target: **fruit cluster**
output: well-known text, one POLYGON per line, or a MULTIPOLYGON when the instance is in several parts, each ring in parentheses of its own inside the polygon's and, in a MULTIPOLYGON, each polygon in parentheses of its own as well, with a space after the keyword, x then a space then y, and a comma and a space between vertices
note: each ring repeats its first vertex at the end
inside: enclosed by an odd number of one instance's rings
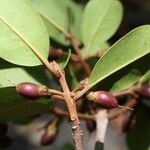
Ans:
MULTIPOLYGON (((40 86, 29 82, 24 82, 22 83, 21 83, 16 86, 16 91, 22 96, 30 100, 35 100, 43 96, 45 96, 49 95, 48 90, 48 88, 44 86, 40 86)), ((115 96, 109 92, 105 91, 94 91, 96 92, 91 92, 86 95, 88 96, 86 96, 88 100, 93 102, 97 105, 95 106, 102 107, 108 109, 114 108, 120 106, 115 96)), ((43 145, 47 145, 53 143, 57 135, 58 131, 58 120, 53 120, 52 123, 49 124, 46 129, 42 136, 41 140, 41 144, 43 145)), ((136 92, 141 96, 145 97, 150 98, 150 85, 142 85, 136 92)), ((93 120, 86 120, 86 126, 89 132, 93 132, 96 128, 96 122, 93 120)), ((5 134, 5 130, 4 129, 2 134, 5 134)), ((1 133, 1 129, 0 131, 1 133)))

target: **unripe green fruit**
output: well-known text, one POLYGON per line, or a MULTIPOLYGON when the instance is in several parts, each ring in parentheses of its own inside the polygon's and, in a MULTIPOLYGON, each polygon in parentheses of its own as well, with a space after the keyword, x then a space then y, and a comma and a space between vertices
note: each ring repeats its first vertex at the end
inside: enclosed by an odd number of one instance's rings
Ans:
POLYGON ((91 92, 87 95, 87 99, 93 101, 99 106, 106 108, 113 108, 118 106, 118 102, 116 98, 110 93, 106 91, 97 91, 95 92, 91 92))
POLYGON ((139 93, 140 95, 145 97, 150 98, 150 85, 146 84, 147 85, 142 85, 140 89, 139 88, 139 93))
POLYGON ((35 99, 45 95, 47 95, 48 91, 48 88, 46 87, 37 85, 33 83, 27 82, 23 82, 19 84, 16 86, 17 93, 18 92, 21 96, 31 99, 35 99))

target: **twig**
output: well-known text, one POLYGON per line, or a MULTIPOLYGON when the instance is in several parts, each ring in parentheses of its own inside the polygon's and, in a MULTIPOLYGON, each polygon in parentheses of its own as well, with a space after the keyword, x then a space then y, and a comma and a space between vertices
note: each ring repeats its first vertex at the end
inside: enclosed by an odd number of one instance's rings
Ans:
POLYGON ((82 57, 81 52, 80 54, 80 50, 77 44, 77 40, 76 40, 75 36, 71 35, 68 39, 69 39, 71 44, 74 49, 74 50, 78 56, 79 59, 85 71, 85 72, 87 75, 88 77, 90 75, 91 71, 89 64, 85 62, 85 61, 82 57))
POLYGON ((64 98, 67 105, 67 109, 68 108, 71 120, 72 129, 73 133, 73 139, 75 143, 76 150, 83 150, 82 143, 82 135, 79 124, 80 124, 77 112, 75 103, 73 99, 71 98, 71 94, 66 81, 65 76, 62 70, 61 70, 56 62, 52 62, 52 64, 55 69, 55 74, 59 75, 58 76, 58 78, 64 93, 64 98))
POLYGON ((52 99, 64 102, 64 97, 63 97, 59 95, 52 95, 51 97, 52 99))
POLYGON ((41 61, 48 69, 50 71, 58 78, 59 78, 59 81, 62 87, 64 94, 65 101, 66 103, 70 114, 72 127, 73 131, 73 137, 75 144, 76 150, 82 150, 83 148, 82 149, 82 144, 81 131, 79 125, 79 120, 77 114, 76 106, 73 100, 70 96, 70 92, 68 86, 66 82, 65 77, 61 70, 56 62, 53 62, 49 63, 48 60, 43 57, 40 52, 27 41, 22 36, 21 34, 14 29, 13 29, 18 36, 30 47, 32 51, 41 61))
POLYGON ((48 89, 48 94, 52 95, 56 95, 63 96, 63 93, 54 89, 48 89))

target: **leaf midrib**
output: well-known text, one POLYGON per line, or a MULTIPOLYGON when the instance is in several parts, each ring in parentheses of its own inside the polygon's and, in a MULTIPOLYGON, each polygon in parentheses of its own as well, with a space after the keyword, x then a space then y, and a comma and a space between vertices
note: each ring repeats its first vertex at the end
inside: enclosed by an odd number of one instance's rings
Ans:
POLYGON ((49 17, 43 12, 38 9, 37 10, 41 16, 47 20, 50 24, 56 28, 61 32, 63 33, 65 31, 66 34, 67 32, 63 27, 58 24, 56 24, 58 23, 53 20, 49 18, 51 17, 49 17))
MULTIPOLYGON (((96 35, 97 31, 103 22, 104 18, 108 15, 108 11, 106 11, 106 12, 100 21, 98 22, 97 27, 96 29, 95 27, 95 33, 94 31, 90 39, 89 40, 88 44, 86 48, 87 53, 90 49, 92 42, 92 41, 96 35)), ((111 8, 111 3, 112 5, 113 1, 111 1, 110 6, 109 5, 108 10, 111 8)))

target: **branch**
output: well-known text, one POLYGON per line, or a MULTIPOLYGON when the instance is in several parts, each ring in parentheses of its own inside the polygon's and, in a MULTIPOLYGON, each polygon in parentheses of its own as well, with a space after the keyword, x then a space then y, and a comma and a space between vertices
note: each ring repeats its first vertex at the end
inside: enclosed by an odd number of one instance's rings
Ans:
POLYGON ((49 87, 48 92, 48 94, 52 95, 56 95, 63 96, 63 93, 54 89, 50 89, 49 87))
POLYGON ((67 107, 69 111, 71 122, 73 134, 73 139, 75 143, 76 150, 81 150, 83 149, 82 144, 82 137, 81 137, 82 135, 79 124, 80 124, 76 108, 76 105, 72 98, 71 99, 71 94, 66 81, 64 73, 59 67, 57 63, 55 62, 50 63, 52 64, 54 69, 55 69, 55 74, 56 74, 58 78, 64 93, 64 98, 67 105, 67 107))
POLYGON ((82 64, 83 68, 84 69, 86 74, 88 75, 86 76, 89 76, 91 72, 91 69, 88 63, 86 63, 84 59, 83 59, 81 54, 80 51, 79 47, 78 46, 77 41, 75 37, 76 36, 74 36, 70 34, 71 36, 67 39, 69 39, 71 44, 74 49, 74 50, 78 56, 79 59, 81 64, 82 64))
POLYGON ((70 114, 71 121, 73 133, 73 137, 75 144, 76 150, 80 150, 84 149, 82 147, 82 140, 81 135, 82 135, 79 124, 79 120, 78 117, 75 103, 72 98, 71 98, 69 89, 63 72, 62 71, 59 67, 57 63, 55 62, 47 62, 49 61, 42 56, 40 52, 39 52, 33 47, 28 44, 30 48, 31 48, 33 52, 41 61, 48 69, 50 71, 58 78, 60 83, 62 87, 65 100, 66 103, 70 114))

